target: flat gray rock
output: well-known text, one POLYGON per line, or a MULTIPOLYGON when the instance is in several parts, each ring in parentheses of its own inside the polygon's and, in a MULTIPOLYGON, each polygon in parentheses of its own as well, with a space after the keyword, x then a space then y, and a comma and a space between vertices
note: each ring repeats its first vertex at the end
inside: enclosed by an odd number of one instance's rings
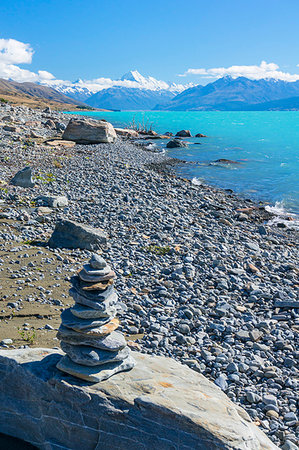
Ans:
POLYGON ((91 258, 89 262, 90 266, 94 269, 103 269, 107 264, 104 258, 103 258, 99 255, 95 253, 94 253, 91 258))
POLYGON ((130 350, 127 346, 119 351, 113 352, 98 349, 91 347, 80 345, 76 346, 74 345, 68 344, 62 341, 60 344, 62 349, 69 357, 73 362, 83 365, 90 366, 98 366, 107 363, 122 361, 128 357, 130 353, 130 350))
POLYGON ((113 306, 113 305, 117 304, 118 300, 118 296, 116 292, 115 292, 111 294, 104 300, 91 299, 84 296, 80 294, 73 288, 69 289, 69 294, 72 296, 76 303, 78 303, 82 305, 88 306, 94 309, 98 309, 99 310, 108 312, 109 307, 113 306))
POLYGON ((73 277, 71 281, 72 285, 77 292, 84 297, 89 298, 87 299, 94 300, 100 302, 108 299, 110 295, 114 294, 116 293, 115 289, 113 285, 109 285, 106 289, 102 290, 86 290, 81 288, 79 280, 77 277, 73 277))
POLYGON ((115 272, 111 270, 107 274, 103 275, 91 275, 87 274, 83 269, 78 274, 80 279, 85 282, 90 283, 99 283, 101 282, 110 280, 110 279, 115 277, 115 272))
POLYGON ((129 355, 124 361, 120 361, 111 363, 104 364, 100 366, 90 367, 84 366, 73 362, 68 356, 65 356, 58 362, 57 367, 58 369, 71 375, 86 381, 97 383, 106 380, 115 374, 132 369, 136 364, 135 360, 129 355))
POLYGON ((84 330, 94 329, 98 327, 100 328, 104 325, 110 322, 114 317, 99 318, 95 319, 93 318, 87 319, 79 318, 72 314, 72 312, 70 308, 63 310, 61 316, 62 324, 65 326, 74 330, 84 332, 84 330))
POLYGON ((31 167, 28 166, 21 170, 16 173, 14 177, 10 180, 10 184, 16 186, 27 188, 34 187, 35 184, 32 179, 32 172, 31 167))
POLYGON ((60 340, 73 345, 84 345, 93 347, 105 350, 114 352, 120 350, 126 346, 126 342, 124 337, 122 333, 114 331, 107 335, 101 337, 82 334, 61 325, 58 330, 57 337, 60 340))
POLYGON ((83 319, 91 319, 104 318, 108 318, 112 316, 114 317, 119 309, 114 306, 107 306, 106 310, 100 310, 96 309, 76 303, 71 309, 72 314, 77 317, 83 319))
POLYGON ((103 245, 107 245, 107 236, 102 230, 90 227, 86 225, 69 220, 64 219, 57 222, 53 233, 49 240, 48 245, 52 248, 69 248, 73 249, 77 248, 91 250, 91 251, 99 248, 103 245))
POLYGON ((88 275, 92 276, 96 276, 101 277, 108 274, 112 270, 110 266, 106 264, 106 265, 104 268, 98 269, 93 268, 90 264, 84 264, 82 270, 88 275))

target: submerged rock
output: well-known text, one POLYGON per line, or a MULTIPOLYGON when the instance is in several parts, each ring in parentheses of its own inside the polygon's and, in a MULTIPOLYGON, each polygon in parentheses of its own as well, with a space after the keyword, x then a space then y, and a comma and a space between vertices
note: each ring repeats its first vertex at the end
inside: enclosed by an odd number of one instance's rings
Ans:
POLYGON ((182 130, 176 133, 177 138, 178 137, 192 137, 191 132, 188 130, 182 130))
POLYGON ((177 139, 172 139, 174 140, 169 141, 166 146, 166 148, 172 148, 187 147, 187 143, 181 140, 177 139))

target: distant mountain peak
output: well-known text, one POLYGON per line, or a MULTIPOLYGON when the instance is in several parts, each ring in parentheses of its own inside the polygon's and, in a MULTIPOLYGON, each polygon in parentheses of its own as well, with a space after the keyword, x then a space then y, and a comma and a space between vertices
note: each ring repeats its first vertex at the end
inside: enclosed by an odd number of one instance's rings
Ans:
POLYGON ((123 81, 134 81, 140 83, 144 83, 147 79, 143 76, 136 70, 131 70, 123 75, 120 80, 123 81))

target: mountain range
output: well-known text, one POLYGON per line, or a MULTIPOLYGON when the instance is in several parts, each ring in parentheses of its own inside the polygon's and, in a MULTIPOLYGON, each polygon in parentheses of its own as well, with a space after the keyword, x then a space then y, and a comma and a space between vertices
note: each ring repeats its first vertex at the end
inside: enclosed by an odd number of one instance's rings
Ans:
POLYGON ((298 109, 298 101, 295 97, 299 97, 299 81, 293 82, 288 82, 280 80, 267 79, 253 80, 243 77, 234 79, 230 77, 224 77, 204 86, 199 85, 186 90, 176 96, 165 105, 156 105, 155 109, 175 111, 198 110, 258 110, 275 108, 280 109, 298 109))
POLYGON ((282 110, 299 110, 299 81, 289 82, 271 79, 252 80, 244 77, 234 78, 227 76, 205 85, 187 86, 157 80, 152 77, 144 77, 137 71, 129 71, 118 80, 104 79, 98 79, 87 84, 80 79, 73 83, 48 84, 22 83, 0 79, 0 95, 7 94, 13 97, 17 95, 24 96, 28 99, 37 98, 84 108, 92 107, 98 109, 121 110, 150 110, 173 111, 185 111, 218 110, 222 111, 282 110))

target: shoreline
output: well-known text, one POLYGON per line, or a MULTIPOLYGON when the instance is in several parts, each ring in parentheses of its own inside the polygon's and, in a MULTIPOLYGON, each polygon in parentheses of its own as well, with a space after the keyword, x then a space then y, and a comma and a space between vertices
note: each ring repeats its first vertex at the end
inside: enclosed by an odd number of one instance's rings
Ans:
MULTIPOLYGON (((267 208, 269 213, 273 215, 272 223, 276 226, 289 228, 299 230, 299 213, 284 209, 283 204, 285 200, 276 200, 276 201, 265 198, 261 196, 253 196, 249 193, 243 192, 221 186, 221 182, 216 182, 214 183, 202 176, 200 178, 188 176, 188 174, 183 174, 177 173, 177 177, 186 178, 190 180, 199 179, 200 182, 204 182, 207 185, 224 191, 233 193, 241 199, 248 199, 257 205, 264 204, 267 208)), ((199 161, 189 161, 175 157, 169 156, 167 153, 168 148, 164 149, 165 157, 178 162, 172 166, 178 165, 176 166, 183 165, 189 166, 197 165, 199 161)), ((87 119, 100 120, 100 118, 88 115, 84 115, 84 110, 82 115, 77 115, 73 112, 63 112, 67 116, 74 117, 79 119, 83 117, 87 119)), ((144 141, 148 140, 154 143, 165 141, 165 137, 162 139, 158 139, 150 135, 141 137, 144 141)), ((124 129, 129 124, 123 124, 124 129)), ((188 137, 183 139, 188 143, 188 137)), ((169 139, 173 139, 174 137, 169 137, 169 139)), ((133 138, 131 143, 134 143, 133 138)))
MULTIPOLYGON (((117 273, 116 288, 129 309, 121 317, 121 328, 141 351, 171 357, 202 373, 217 384, 232 400, 245 408, 250 416, 275 443, 280 445, 287 440, 295 441, 295 408, 296 345, 295 336, 298 331, 298 307, 281 306, 291 300, 295 304, 298 290, 297 247, 297 231, 270 226, 264 223, 271 215, 261 205, 205 183, 199 186, 175 174, 176 160, 169 160, 166 155, 151 153, 119 138, 115 144, 76 145, 70 148, 49 146, 32 137, 35 145, 24 145, 30 130, 49 139, 57 136, 57 132, 42 125, 20 125, 20 133, 2 133, 1 178, 6 183, 16 171, 30 163, 39 187, 26 189, 4 185, 0 192, 2 214, 0 218, 0 261, 3 277, 2 285, 7 294, 1 301, 1 339, 13 339, 9 347, 25 345, 56 347, 58 343, 55 337, 60 311, 72 302, 68 294, 68 278, 88 257, 90 252, 77 250, 55 250, 47 248, 46 243, 58 218, 64 217, 104 229, 109 234, 109 243, 103 254, 117 273), (42 213, 32 201, 39 194, 50 194, 68 196, 69 204, 65 209, 53 209, 42 213), (37 245, 35 241, 42 241, 44 245, 37 245)), ((66 123, 66 116, 58 113, 47 114, 43 117, 36 112, 18 111, 17 107, 13 112, 15 116, 45 122, 50 119, 66 123)))

